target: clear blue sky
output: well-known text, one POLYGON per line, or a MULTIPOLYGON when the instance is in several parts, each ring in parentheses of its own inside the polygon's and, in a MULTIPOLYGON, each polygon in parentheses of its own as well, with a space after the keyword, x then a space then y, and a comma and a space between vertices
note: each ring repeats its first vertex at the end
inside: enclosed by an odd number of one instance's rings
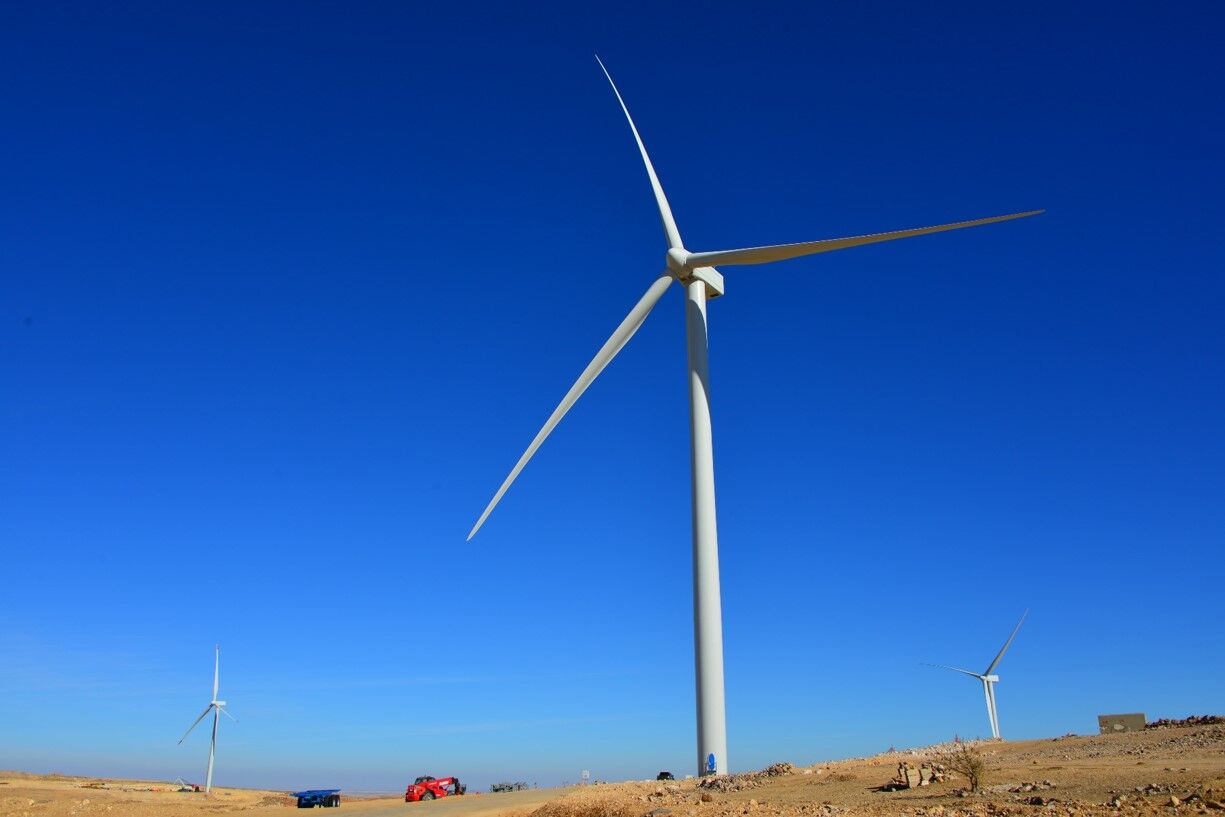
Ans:
POLYGON ((486 6, 461 3, 71 4, 38 2, 0 8, 0 548, 0 768, 203 778, 205 734, 174 744, 208 698, 213 643, 222 643, 222 692, 240 723, 222 723, 218 784, 397 789, 418 773, 541 782, 690 772, 694 748, 687 417, 682 297, 676 288, 546 444, 472 544, 463 536, 556 401, 662 266, 664 244, 648 186, 624 119, 591 54, 605 58, 642 130, 689 246, 698 250, 834 237, 1045 207, 1042 217, 727 273, 728 295, 711 306, 711 349, 731 767, 829 758, 988 732, 977 684, 919 662, 985 666, 1025 607, 1033 612, 1000 669, 999 713, 1006 738, 1093 731, 1100 711, 1172 716, 1224 708, 1219 558, 1225 537, 1225 296, 1222 19, 1214 3, 950 5, 935 13, 910 3, 486 6))

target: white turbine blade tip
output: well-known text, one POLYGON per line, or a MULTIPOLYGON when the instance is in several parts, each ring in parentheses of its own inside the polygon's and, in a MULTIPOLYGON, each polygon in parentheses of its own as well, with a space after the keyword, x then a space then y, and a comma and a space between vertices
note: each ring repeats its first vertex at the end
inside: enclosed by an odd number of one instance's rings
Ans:
POLYGON ((1028 614, 1028 607, 1023 613, 1007 640, 984 673, 984 675, 989 675, 997 666, 1015 638, 1028 614))
POLYGON ((764 264, 826 252, 911 237, 991 224, 1041 214, 1045 210, 1033 210, 1016 213, 926 227, 792 244, 774 245, 722 251, 692 253, 689 257, 690 263, 708 265, 764 264))
POLYGON ((562 399, 499 488, 467 536, 466 541, 470 541, 486 520, 531 458, 580 397, 635 333, 672 281, 671 275, 665 272, 652 284, 600 349, 562 399))
POLYGON ((626 104, 609 71, 596 54, 597 62, 608 80, 623 111, 641 155, 653 192, 669 248, 678 248, 682 246, 680 234, 667 199, 647 151, 626 104))

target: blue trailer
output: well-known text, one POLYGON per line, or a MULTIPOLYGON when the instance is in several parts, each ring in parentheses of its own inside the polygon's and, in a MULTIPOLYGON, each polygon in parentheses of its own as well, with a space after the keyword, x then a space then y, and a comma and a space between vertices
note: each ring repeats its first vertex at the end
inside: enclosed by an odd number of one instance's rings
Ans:
POLYGON ((340 807, 340 789, 320 790, 308 790, 290 793, 290 796, 297 798, 297 808, 330 807, 340 807))

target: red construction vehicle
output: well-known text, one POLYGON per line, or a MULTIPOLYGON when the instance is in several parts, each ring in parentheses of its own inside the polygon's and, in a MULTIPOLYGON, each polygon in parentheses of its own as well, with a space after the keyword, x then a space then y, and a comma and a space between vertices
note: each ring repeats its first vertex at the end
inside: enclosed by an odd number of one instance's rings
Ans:
POLYGON ((466 793, 466 786, 462 785, 457 777, 449 777, 438 779, 432 776, 421 776, 416 778, 415 782, 407 787, 405 795, 405 802, 427 801, 447 796, 460 795, 466 793))

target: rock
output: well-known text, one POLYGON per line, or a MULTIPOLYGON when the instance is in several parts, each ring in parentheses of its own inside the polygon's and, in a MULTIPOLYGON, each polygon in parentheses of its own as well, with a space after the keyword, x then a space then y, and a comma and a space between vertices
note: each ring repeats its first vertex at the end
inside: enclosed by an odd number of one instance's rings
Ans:
POLYGON ((1177 796, 1171 795, 1168 802, 1169 806, 1175 807, 1180 806, 1181 802, 1177 796))
POLYGON ((700 796, 700 802, 712 802, 714 798, 710 792, 702 792, 700 796))

